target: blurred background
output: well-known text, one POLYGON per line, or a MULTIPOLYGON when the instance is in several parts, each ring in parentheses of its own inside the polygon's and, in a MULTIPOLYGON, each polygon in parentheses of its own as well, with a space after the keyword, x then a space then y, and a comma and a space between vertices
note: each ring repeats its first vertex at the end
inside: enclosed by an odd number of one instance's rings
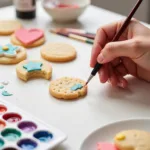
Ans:
MULTIPOLYGON (((138 0, 90 0, 92 1, 92 5, 93 5, 106 9, 111 10, 111 11, 125 15, 129 14, 128 13, 136 2, 138 0)), ((140 20, 145 22, 150 23, 150 0, 144 0, 143 3, 140 8, 136 14, 136 16, 135 17, 140 20)), ((6 7, 4 6, 12 5, 12 0, 0 0, 0 7, 6 7)))

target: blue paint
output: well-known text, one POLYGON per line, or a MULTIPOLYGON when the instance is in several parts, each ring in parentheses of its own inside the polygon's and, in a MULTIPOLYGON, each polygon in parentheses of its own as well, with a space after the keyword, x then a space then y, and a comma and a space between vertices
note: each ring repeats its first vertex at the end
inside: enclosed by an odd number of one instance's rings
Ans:
POLYGON ((12 96, 14 94, 9 93, 6 91, 2 91, 2 95, 5 96, 12 96))
POLYGON ((17 53, 18 47, 14 46, 10 44, 7 44, 6 47, 8 47, 8 50, 3 50, 3 46, 0 46, 0 55, 4 55, 15 56, 17 53))
POLYGON ((20 140, 17 145, 23 150, 33 150, 37 148, 37 143, 34 141, 30 139, 22 139, 24 140, 20 140))
POLYGON ((29 62, 22 67, 24 68, 29 72, 36 71, 40 71, 43 64, 39 62, 29 62))
POLYGON ((32 145, 23 144, 21 147, 23 150, 34 150, 36 148, 32 145))
POLYGON ((48 141, 52 140, 53 136, 50 132, 46 131, 38 131, 40 132, 36 132, 34 135, 35 138, 42 142, 50 142, 48 141))
POLYGON ((5 87, 2 85, 0 85, 0 89, 3 89, 5 87))
POLYGON ((71 86, 71 91, 76 91, 83 88, 84 87, 80 84, 75 84, 72 88, 71 86))

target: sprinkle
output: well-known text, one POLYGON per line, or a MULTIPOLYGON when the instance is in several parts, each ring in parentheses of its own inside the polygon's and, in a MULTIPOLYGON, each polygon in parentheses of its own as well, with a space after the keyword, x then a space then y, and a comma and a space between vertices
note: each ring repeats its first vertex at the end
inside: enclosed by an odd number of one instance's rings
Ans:
POLYGON ((3 91, 2 94, 4 96, 11 96, 14 95, 7 92, 7 91, 3 91))
POLYGON ((5 87, 2 85, 0 85, 0 89, 3 89, 5 87))
POLYGON ((4 85, 8 85, 10 83, 7 81, 3 81, 2 84, 4 85))
POLYGON ((7 46, 3 46, 2 49, 6 51, 9 49, 7 46))
POLYGON ((117 140, 121 141, 125 139, 125 135, 122 134, 118 134, 116 137, 117 140))

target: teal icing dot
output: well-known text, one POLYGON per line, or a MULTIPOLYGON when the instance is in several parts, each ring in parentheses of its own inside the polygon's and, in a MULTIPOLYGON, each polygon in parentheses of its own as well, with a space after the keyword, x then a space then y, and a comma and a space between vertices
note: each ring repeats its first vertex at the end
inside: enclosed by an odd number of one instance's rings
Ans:
POLYGON ((2 85, 0 85, 0 89, 3 89, 5 87, 2 85))
POLYGON ((6 92, 8 91, 3 91, 2 94, 4 96, 12 96, 13 94, 6 92))
POLYGON ((84 87, 80 84, 75 84, 72 88, 71 86, 71 91, 76 91, 83 88, 84 87))
POLYGON ((43 64, 40 62, 29 62, 22 67, 27 70, 29 72, 36 71, 40 71, 43 64))

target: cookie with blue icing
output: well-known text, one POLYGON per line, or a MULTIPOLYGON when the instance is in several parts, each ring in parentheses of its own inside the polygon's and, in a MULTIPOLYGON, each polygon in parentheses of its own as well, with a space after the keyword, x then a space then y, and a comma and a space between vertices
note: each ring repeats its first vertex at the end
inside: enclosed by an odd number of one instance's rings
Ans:
POLYGON ((37 78, 39 77, 44 78, 48 80, 51 78, 52 72, 52 68, 50 64, 46 62, 38 60, 36 61, 37 60, 32 60, 30 61, 23 61, 17 65, 16 70, 17 75, 20 79, 24 81, 28 81, 31 78, 37 78))
POLYGON ((11 44, 8 44, 4 45, 0 45, 0 64, 14 64, 18 63, 23 60, 26 59, 27 55, 26 51, 23 47, 19 47, 11 44))
POLYGON ((54 97, 58 99, 70 100, 77 99, 80 97, 85 96, 87 93, 87 86, 83 86, 85 85, 85 82, 83 80, 76 78, 62 77, 64 78, 61 78, 51 82, 49 90, 50 90, 50 94, 54 97))

